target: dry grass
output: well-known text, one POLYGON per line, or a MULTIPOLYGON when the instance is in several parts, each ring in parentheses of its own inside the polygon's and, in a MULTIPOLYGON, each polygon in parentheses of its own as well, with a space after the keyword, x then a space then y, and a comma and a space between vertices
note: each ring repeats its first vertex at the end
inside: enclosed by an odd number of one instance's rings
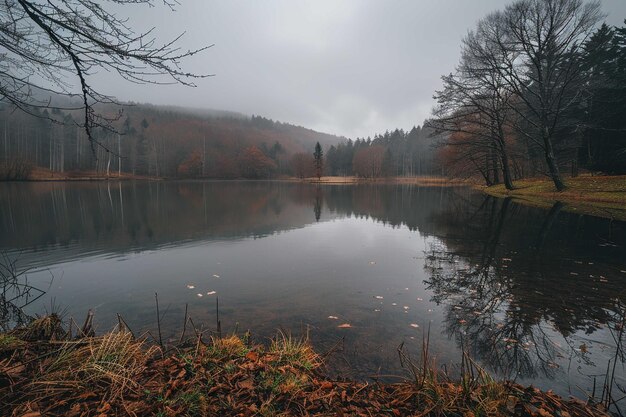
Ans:
POLYGON ((277 363, 287 365, 308 371, 316 369, 321 365, 321 357, 315 352, 307 339, 295 338, 290 335, 286 335, 280 331, 277 336, 272 340, 268 352, 269 354, 277 356, 277 363))
POLYGON ((510 191, 506 190, 503 185, 482 188, 486 193, 498 197, 511 197, 518 202, 539 207, 550 207, 557 201, 564 203, 564 210, 583 214, 587 214, 622 220, 626 220, 626 176, 602 176, 582 175, 578 177, 566 179, 567 190, 560 192, 556 191, 552 182, 547 178, 519 180, 514 182, 515 189, 510 191))
POLYGON ((185 346, 165 352, 132 337, 131 333, 116 331, 102 336, 60 341, 14 343, 15 335, 2 339, 15 351, 0 353, 0 416, 88 416, 92 415, 215 416, 371 416, 431 415, 462 416, 504 416, 511 415, 609 417, 602 409, 581 402, 565 401, 550 393, 494 381, 465 355, 460 379, 453 379, 438 371, 434 359, 428 356, 428 345, 417 366, 399 349, 401 356, 413 375, 413 381, 392 384, 329 380, 320 372, 322 361, 306 340, 279 333, 266 348, 260 345, 250 345, 248 339, 233 335, 222 338, 212 337, 205 345, 201 335, 185 342, 185 346))
POLYGON ((324 176, 319 179, 316 177, 301 179, 293 179, 296 181, 320 184, 402 184, 428 186, 455 186, 469 184, 464 180, 433 176, 400 177, 363 178, 354 176, 324 176))
POLYGON ((94 391, 101 393, 103 400, 108 401, 123 397, 128 391, 135 392, 139 387, 137 379, 144 371, 149 360, 156 353, 156 347, 145 348, 143 342, 135 340, 129 332, 120 331, 105 334, 99 337, 92 337, 63 343, 55 354, 41 367, 41 371, 34 377, 30 385, 33 393, 42 397, 67 393, 87 392, 94 391))
POLYGON ((244 356, 249 352, 249 349, 241 338, 235 335, 230 335, 222 338, 213 336, 210 338, 211 342, 206 351, 207 355, 213 360, 220 361, 228 360, 244 356))

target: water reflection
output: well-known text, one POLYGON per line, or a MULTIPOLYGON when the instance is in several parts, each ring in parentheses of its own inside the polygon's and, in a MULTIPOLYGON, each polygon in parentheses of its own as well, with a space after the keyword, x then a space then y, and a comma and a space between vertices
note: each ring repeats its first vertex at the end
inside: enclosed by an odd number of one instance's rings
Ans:
MULTIPOLYGON (((206 294, 215 291, 220 297, 220 317, 225 328, 236 323, 254 330, 262 337, 272 334, 277 327, 312 328, 315 342, 328 347, 344 337, 352 356, 346 359, 353 376, 400 372, 394 349, 401 342, 414 340, 417 351, 423 328, 433 327, 432 348, 444 363, 458 360, 460 349, 465 348, 495 373, 512 378, 522 378, 549 389, 557 379, 562 394, 575 384, 590 389, 589 374, 602 375, 615 354, 615 342, 626 300, 626 227, 623 223, 565 212, 559 203, 546 210, 521 206, 509 200, 496 200, 464 188, 430 188, 401 185, 328 186, 273 182, 104 182, 95 183, 0 184, 0 248, 20 256, 24 266, 50 266, 61 278, 47 296, 79 312, 95 306, 103 326, 115 322, 118 311, 136 328, 149 329, 154 325, 154 291, 172 306, 163 323, 165 336, 177 336, 186 303, 192 315, 212 326, 214 306, 206 294), (347 331, 326 317, 336 316, 353 326, 347 331)), ((623 385, 625 372, 620 362, 617 378, 623 385)))
MULTIPOLYGON (((588 372, 594 365, 617 359, 623 363, 623 352, 616 351, 626 309, 626 274, 621 268, 624 252, 622 224, 616 226, 607 220, 563 213, 561 203, 556 203, 547 211, 535 210, 513 204, 509 199, 499 200, 485 197, 480 204, 458 206, 438 214, 433 220, 443 230, 456 232, 445 234, 430 244, 425 264, 430 276, 427 282, 428 288, 433 291, 433 300, 446 306, 446 332, 494 371, 510 378, 518 377, 531 380, 541 377, 554 378, 561 367, 575 368, 576 372, 602 375, 598 369, 588 372)), ((616 375, 618 384, 624 382, 624 373, 616 375)))

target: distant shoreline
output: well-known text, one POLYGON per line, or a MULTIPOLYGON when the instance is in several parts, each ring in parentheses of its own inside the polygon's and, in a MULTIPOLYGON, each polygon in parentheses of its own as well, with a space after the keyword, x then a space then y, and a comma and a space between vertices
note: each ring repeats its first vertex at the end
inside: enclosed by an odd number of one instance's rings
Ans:
POLYGON ((193 178, 174 178, 132 175, 128 173, 104 175, 91 171, 79 171, 53 174, 46 170, 36 170, 29 178, 14 180, 4 180, 0 182, 21 182, 25 183, 40 182, 76 182, 107 181, 128 181, 132 180, 141 181, 262 181, 290 182, 316 184, 407 184, 441 186, 448 186, 471 185, 470 181, 443 177, 431 176, 363 178, 354 176, 324 176, 319 179, 315 177, 300 178, 287 176, 261 179, 237 178, 228 179, 203 177, 193 178))
POLYGON ((626 221, 626 175, 614 176, 584 174, 574 178, 566 178, 567 190, 560 192, 555 190, 552 182, 547 178, 535 178, 514 180, 514 190, 508 190, 501 184, 490 186, 479 185, 470 179, 460 179, 432 176, 363 178, 354 176, 324 176, 319 179, 315 177, 301 178, 287 176, 264 179, 255 179, 235 178, 231 179, 209 178, 173 178, 142 176, 124 173, 120 176, 115 172, 108 176, 91 171, 79 171, 53 174, 46 169, 36 169, 28 179, 5 181, 0 181, 8 183, 67 182, 134 181, 263 181, 326 185, 396 184, 441 187, 467 186, 491 196, 499 198, 512 198, 516 203, 547 209, 551 208, 556 202, 562 203, 562 209, 570 212, 626 221))

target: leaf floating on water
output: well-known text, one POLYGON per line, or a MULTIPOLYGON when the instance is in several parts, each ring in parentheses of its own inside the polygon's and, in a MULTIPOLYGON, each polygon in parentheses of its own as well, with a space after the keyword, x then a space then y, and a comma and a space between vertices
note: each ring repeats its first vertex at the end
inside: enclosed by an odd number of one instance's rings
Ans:
POLYGON ((459 323, 462 325, 466 324, 467 322, 466 320, 462 319, 458 321, 460 322, 459 323))
POLYGON ((588 352, 588 348, 586 344, 584 343, 579 346, 580 350, 582 353, 586 353, 588 352))
POLYGON ((414 328, 419 328, 419 325, 414 323, 411 323, 410 326, 414 328))
POLYGON ((190 289, 194 289, 195 287, 195 285, 191 284, 187 284, 187 288, 190 289))
POLYGON ((199 297, 203 297, 203 294, 199 293, 196 295, 199 297))
POLYGON ((417 301, 423 301, 423 299, 419 297, 417 297, 417 301))
POLYGON ((345 324, 342 324, 336 327, 341 328, 351 328, 353 327, 349 324, 347 323, 343 323, 345 324))
POLYGON ((207 295, 212 295, 216 294, 216 291, 211 291, 207 292, 207 295))
POLYGON ((374 265, 377 263, 374 261, 370 261, 369 263, 370 265, 374 265))
POLYGON ((382 299, 385 297, 378 295, 374 296, 375 299, 382 299))
POLYGON ((574 272, 570 272, 570 275, 576 276, 580 275, 578 273, 574 272))
POLYGON ((372 311, 376 312, 380 312, 382 310, 378 309, 375 309, 372 311))
POLYGON ((216 278, 220 278, 220 275, 216 274, 213 274, 213 277, 216 278))
POLYGON ((336 316, 331 316, 333 315, 327 317, 329 318, 327 319, 338 320, 338 317, 336 316))
POLYGON ((504 262, 509 262, 513 260, 510 258, 502 258, 503 263, 504 262))
POLYGON ((408 287, 404 289, 407 291, 410 289, 408 287))
POLYGON ((397 303, 393 302, 395 303, 392 303, 392 306, 397 306, 397 303))
POLYGON ((426 311, 430 312, 433 312, 433 309, 429 309, 426 311))
POLYGON ((403 306, 404 311, 405 310, 407 310, 411 307, 407 306, 403 306))

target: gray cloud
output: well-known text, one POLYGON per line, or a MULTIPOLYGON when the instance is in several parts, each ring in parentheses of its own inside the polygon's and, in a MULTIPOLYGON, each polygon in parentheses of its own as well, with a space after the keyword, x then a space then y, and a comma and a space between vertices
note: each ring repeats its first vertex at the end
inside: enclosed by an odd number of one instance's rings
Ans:
MULTIPOLYGON (((186 49, 215 43, 214 47, 186 62, 185 68, 196 73, 213 73, 215 77, 199 80, 197 88, 192 89, 179 86, 139 86, 121 82, 112 74, 96 74, 95 80, 102 90, 124 100, 238 111, 247 114, 257 114, 327 132, 353 137, 370 135, 397 127, 407 129, 422 122, 430 114, 433 93, 440 85, 439 76, 452 71, 458 59, 460 40, 484 15, 511 2, 500 0, 398 0, 394 1, 352 0, 348 1, 326 0, 307 1, 277 0, 258 2, 238 0, 186 0, 171 13, 165 7, 123 7, 119 14, 129 16, 131 24, 141 30, 156 25, 159 39, 166 40, 186 31, 179 45, 186 49)), ((622 0, 602 0, 608 23, 618 25, 626 18, 626 2, 622 0)))

